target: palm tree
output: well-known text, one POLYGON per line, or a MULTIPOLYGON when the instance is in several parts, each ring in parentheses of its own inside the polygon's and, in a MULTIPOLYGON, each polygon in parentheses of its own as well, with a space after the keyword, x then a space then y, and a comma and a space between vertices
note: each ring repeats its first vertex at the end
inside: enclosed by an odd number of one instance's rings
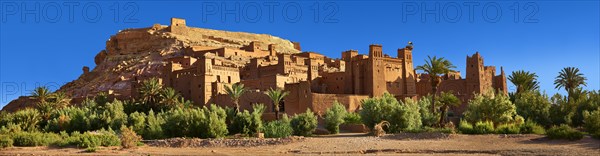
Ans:
POLYGON ((434 57, 428 56, 428 60, 425 60, 426 64, 419 66, 416 67, 416 70, 421 70, 428 74, 430 78, 430 81, 432 89, 432 94, 431 109, 434 114, 436 112, 435 107, 436 95, 438 87, 441 83, 442 80, 441 77, 442 74, 448 74, 446 73, 455 71, 451 68, 457 68, 451 62, 447 60, 442 57, 438 58, 435 55, 434 57))
POLYGON ((286 96, 290 93, 289 92, 285 92, 282 90, 278 88, 279 89, 274 89, 270 88, 266 93, 269 98, 273 101, 273 105, 275 109, 275 111, 276 119, 279 120, 279 113, 280 107, 279 109, 279 104, 284 98, 286 96))
POLYGON ((585 86, 587 85, 585 81, 588 80, 582 75, 584 74, 580 73, 578 68, 572 67, 568 67, 564 68, 560 71, 558 76, 556 77, 554 82, 555 86, 556 89, 560 89, 564 87, 567 92, 568 96, 567 98, 567 102, 570 102, 571 96, 572 98, 573 91, 581 86, 585 86))
POLYGON ((517 88, 516 93, 517 94, 521 93, 525 91, 530 91, 539 89, 539 82, 537 81, 537 77, 538 77, 535 73, 531 73, 523 70, 518 70, 520 71, 513 71, 511 75, 509 75, 508 80, 512 82, 517 88))
POLYGON ((141 86, 139 90, 139 94, 142 102, 147 104, 154 105, 159 101, 159 96, 162 89, 162 85, 159 82, 157 78, 150 78, 150 79, 143 81, 141 86))
POLYGON ((450 92, 442 92, 438 101, 441 105, 441 110, 440 108, 441 113, 438 125, 442 127, 445 121, 445 118, 447 110, 450 106, 457 106, 461 104, 461 100, 453 94, 450 92))
POLYGON ((52 96, 54 99, 54 103, 55 103, 57 108, 63 108, 69 105, 71 100, 70 97, 63 92, 55 92, 52 96))
POLYGON ((160 95, 161 102, 160 100, 160 102, 161 104, 171 108, 174 107, 180 106, 182 103, 181 104, 179 99, 182 97, 172 88, 168 87, 166 88, 161 90, 160 95))
POLYGON ((246 90, 244 87, 244 85, 240 83, 236 83, 230 86, 225 85, 225 90, 232 100, 235 105, 235 109, 234 107, 235 113, 234 113, 236 116, 239 111, 240 106, 239 105, 239 99, 246 90))
POLYGON ((31 93, 33 98, 37 100, 38 100, 39 103, 47 102, 48 98, 50 98, 52 93, 49 90, 46 86, 40 86, 42 87, 38 87, 31 93))

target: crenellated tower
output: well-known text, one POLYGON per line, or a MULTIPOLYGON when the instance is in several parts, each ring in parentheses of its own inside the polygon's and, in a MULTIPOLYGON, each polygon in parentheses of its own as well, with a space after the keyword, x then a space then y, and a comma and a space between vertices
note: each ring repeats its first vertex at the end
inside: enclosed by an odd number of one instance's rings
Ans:
POLYGON ((367 70, 367 80, 366 78, 367 83, 366 90, 369 95, 374 96, 382 96, 386 91, 386 84, 384 70, 385 70, 383 57, 384 57, 382 49, 382 46, 378 44, 373 44, 369 46, 369 54, 368 63, 370 68, 368 69, 367 70))
POLYGON ((407 96, 413 97, 411 96, 416 96, 416 76, 413 63, 412 54, 413 45, 410 41, 407 46, 405 48, 399 49, 398 50, 398 58, 402 60, 402 71, 403 85, 404 85, 402 94, 403 93, 407 96))

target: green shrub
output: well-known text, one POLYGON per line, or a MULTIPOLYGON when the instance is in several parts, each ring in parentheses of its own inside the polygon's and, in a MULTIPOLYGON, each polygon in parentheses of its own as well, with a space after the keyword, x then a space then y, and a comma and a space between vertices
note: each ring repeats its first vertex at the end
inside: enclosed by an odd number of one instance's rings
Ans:
POLYGON ((124 107, 122 102, 118 100, 114 100, 113 102, 109 103, 108 103, 102 108, 97 110, 98 118, 101 125, 102 126, 98 128, 104 128, 119 129, 122 125, 126 125, 127 123, 127 115, 124 111, 124 107))
POLYGON ((359 113, 351 112, 353 113, 348 113, 344 118, 344 123, 347 124, 362 124, 362 120, 360 115, 359 113))
POLYGON ((566 96, 564 96, 558 93, 555 93, 551 98, 552 104, 550 107, 550 113, 549 111, 551 121, 553 125, 568 124, 572 123, 572 117, 574 116, 574 112, 572 110, 573 105, 568 103, 567 104, 567 100, 566 96))
POLYGON ((282 138, 291 136, 293 134, 293 130, 290 123, 290 120, 286 114, 283 114, 282 118, 279 120, 273 121, 266 124, 263 131, 265 135, 265 137, 270 138, 282 138))
POLYGON ((528 119, 525 123, 520 126, 520 132, 523 134, 545 134, 545 130, 542 126, 538 124, 533 121, 529 120, 528 119))
POLYGON ((142 135, 145 133, 146 127, 147 121, 146 123, 147 116, 142 112, 143 113, 137 112, 133 112, 135 113, 131 113, 128 118, 128 126, 131 126, 133 131, 134 131, 138 134, 142 135))
POLYGON ((162 126, 165 122, 165 121, 163 117, 159 115, 156 115, 153 110, 150 110, 147 117, 147 127, 146 127, 142 136, 145 139, 159 139, 164 138, 165 134, 164 136, 162 126))
POLYGON ((516 108, 514 104, 510 101, 509 97, 501 93, 493 94, 480 94, 476 95, 473 99, 469 101, 468 107, 464 114, 464 119, 470 123, 474 123, 478 121, 490 121, 496 124, 505 124, 511 122, 516 115, 516 108))
POLYGON ((421 115, 421 120, 423 125, 426 126, 433 126, 437 124, 440 118, 440 113, 435 113, 431 112, 431 96, 429 95, 422 97, 417 101, 417 103, 419 107, 419 111, 421 115))
POLYGON ((22 130, 20 126, 13 123, 8 123, 7 125, 0 127, 0 134, 7 134, 21 132, 22 130))
POLYGON ((120 139, 122 144, 121 144, 123 148, 130 148, 137 147, 137 144, 141 141, 141 137, 136 134, 132 129, 125 126, 124 126, 120 129, 121 131, 121 135, 120 139))
POLYGON ((207 129, 202 126, 204 126, 203 121, 207 120, 203 110, 198 108, 188 109, 184 109, 178 108, 180 109, 173 109, 165 113, 165 123, 163 128, 164 134, 170 137, 200 137, 200 129, 207 129))
POLYGON ((103 130, 97 131, 98 135, 98 139, 99 138, 101 143, 99 144, 102 146, 118 146, 122 143, 121 142, 118 135, 111 129, 107 130, 103 130))
POLYGON ((473 133, 476 134, 489 134, 494 133, 494 126, 493 122, 489 121, 483 122, 479 121, 474 125, 473 129, 473 133))
POLYGON ((528 91, 520 93, 516 95, 515 104, 516 108, 518 114, 526 119, 532 120, 543 125, 551 125, 550 114, 550 109, 551 103, 548 96, 537 91, 528 91))
POLYGON ((89 132, 85 132, 85 133, 79 136, 79 140, 76 145, 79 147, 84 148, 88 148, 92 147, 93 148, 101 145, 101 139, 95 134, 93 134, 89 132))
POLYGON ((291 120, 290 123, 292 128, 295 135, 302 136, 311 136, 313 131, 316 130, 318 122, 317 123, 317 118, 313 112, 309 109, 307 109, 305 113, 300 114, 296 114, 291 120))
POLYGON ((54 143, 60 140, 60 136, 56 134, 52 133, 31 132, 20 132, 12 134, 13 144, 16 146, 46 146, 54 143))
POLYGON ((233 118, 233 122, 230 126, 230 133, 233 134, 239 134, 237 133, 248 135, 254 134, 260 131, 263 127, 262 120, 261 118, 265 108, 263 104, 255 104, 257 105, 253 105, 254 110, 251 114, 248 110, 244 110, 243 112, 238 112, 236 116, 234 117, 233 118))
POLYGON ((391 129, 396 131, 409 130, 413 130, 420 129, 422 128, 421 115, 419 111, 420 108, 415 100, 409 98, 405 98, 404 102, 398 107, 396 111, 392 116, 390 124, 391 129))
POLYGON ((324 121, 325 119, 326 128, 330 133, 335 134, 339 133, 339 125, 343 124, 344 122, 344 117, 346 116, 347 112, 345 106, 342 105, 336 101, 335 101, 331 108, 327 109, 326 111, 324 121))
POLYGON ((38 130, 38 124, 42 120, 40 112, 38 110, 30 108, 25 108, 27 109, 20 110, 14 113, 10 114, 7 115, 5 120, 6 120, 7 124, 12 123, 16 125, 21 129, 25 131, 33 131, 38 130))
POLYGON ((583 138, 583 133, 578 131, 579 130, 574 129, 567 125, 563 124, 557 127, 555 126, 549 129, 546 133, 547 137, 551 139, 561 139, 574 140, 578 140, 583 138))
POLYGON ((496 127, 496 133, 499 134, 519 134, 520 132, 520 126, 516 124, 503 124, 496 127))
POLYGON ((61 140, 56 142, 55 145, 60 146, 58 147, 74 146, 78 145, 78 144, 80 141, 80 137, 82 134, 77 131, 71 133, 71 135, 64 131, 62 131, 61 133, 60 131, 61 140))
POLYGON ((201 137, 206 138, 221 138, 227 135, 228 133, 226 121, 226 117, 227 115, 224 109, 213 104, 208 108, 206 107, 203 108, 205 113, 205 115, 208 120, 204 122, 204 127, 206 127, 205 132, 201 137))
POLYGON ((596 110, 591 112, 584 112, 584 126, 587 132, 595 138, 596 138, 600 139, 600 108, 599 108, 596 110))
POLYGON ((577 94, 571 97, 575 98, 571 102, 573 106, 573 112, 572 121, 571 123, 572 127, 576 127, 585 126, 585 112, 592 112, 598 110, 600 107, 600 90, 598 91, 583 91, 580 89, 578 89, 574 91, 578 93, 577 94))
POLYGON ((88 107, 67 107, 65 108, 55 110, 50 114, 50 118, 45 128, 47 132, 48 131, 58 133, 61 131, 71 132, 78 131, 83 132, 91 130, 95 130, 96 127, 102 127, 98 120, 98 116, 88 107))
POLYGON ((460 122, 458 128, 461 133, 466 134, 474 134, 473 127, 473 125, 464 120, 460 120, 460 122))
POLYGON ((44 138, 42 133, 34 132, 17 132, 19 133, 14 133, 12 137, 13 137, 15 147, 16 146, 39 146, 46 145, 44 138))
POLYGON ((398 132, 404 130, 408 130, 419 129, 422 125, 420 113, 420 108, 414 100, 410 99, 405 99, 405 102, 402 104, 396 100, 394 96, 388 93, 384 93, 384 95, 380 98, 370 98, 363 100, 362 109, 360 112, 361 118, 363 122, 367 127, 372 128, 378 123, 382 121, 387 121, 390 123, 389 127, 386 131, 394 132, 398 132))
POLYGON ((0 135, 0 148, 12 147, 13 145, 13 140, 10 136, 6 135, 0 135))
POLYGON ((226 122, 226 113, 224 109, 213 104, 209 107, 197 108, 187 108, 185 109, 181 108, 173 109, 167 112, 164 115, 165 122, 164 122, 162 130, 167 137, 189 137, 212 138, 217 138, 224 137, 228 132, 226 122))

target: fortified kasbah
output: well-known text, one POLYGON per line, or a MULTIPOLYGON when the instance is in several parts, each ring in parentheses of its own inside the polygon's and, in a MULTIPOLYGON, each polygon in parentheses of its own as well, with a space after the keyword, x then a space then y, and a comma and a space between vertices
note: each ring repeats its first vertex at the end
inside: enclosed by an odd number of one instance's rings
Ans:
MULTIPOLYGON (((382 51, 382 45, 370 44, 368 52, 362 53, 356 50, 343 51, 340 58, 330 58, 316 52, 303 52, 299 42, 293 42, 269 35, 222 31, 188 27, 184 19, 172 18, 169 26, 156 24, 149 28, 131 29, 124 30, 113 36, 106 43, 106 49, 98 53, 94 59, 97 66, 91 72, 88 67, 83 67, 83 73, 78 79, 63 86, 58 90, 66 93, 73 97, 72 103, 77 103, 100 92, 105 92, 116 99, 128 99, 138 96, 137 91, 143 81, 152 78, 159 78, 159 82, 164 86, 173 88, 187 100, 191 100, 197 107, 212 104, 233 107, 233 102, 224 89, 236 83, 243 84, 248 90, 239 99, 240 109, 251 109, 253 104, 262 103, 268 107, 263 119, 274 119, 274 108, 271 100, 264 94, 267 90, 279 88, 290 93, 280 104, 280 112, 291 115, 305 112, 309 108, 321 116, 336 100, 344 105, 349 111, 354 112, 359 109, 363 99, 380 96, 387 92, 399 99, 410 98, 417 99, 432 93, 429 75, 417 73, 413 61, 413 43, 398 47, 396 56, 389 56, 382 51)), ((458 116, 466 109, 467 102, 476 94, 497 91, 507 94, 506 75, 501 67, 498 73, 495 66, 485 66, 483 57, 478 51, 470 56, 466 56, 466 78, 461 77, 461 72, 451 72, 444 75, 438 88, 438 92, 450 91, 462 100, 462 105, 451 109, 458 116)), ((13 111, 33 106, 33 102, 26 97, 21 97, 7 105, 3 110, 13 111)))

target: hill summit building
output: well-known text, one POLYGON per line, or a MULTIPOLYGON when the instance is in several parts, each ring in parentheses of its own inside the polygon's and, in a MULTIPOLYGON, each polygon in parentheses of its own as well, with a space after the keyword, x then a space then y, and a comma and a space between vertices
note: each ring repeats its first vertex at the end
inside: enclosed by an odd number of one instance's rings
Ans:
MULTIPOLYGON (((360 110, 361 100, 371 97, 380 96, 387 92, 393 95, 398 99, 411 98, 416 99, 431 93, 430 81, 427 74, 417 74, 413 62, 413 47, 412 43, 398 49, 396 57, 383 54, 382 45, 374 44, 369 46, 368 54, 361 54, 355 50, 348 50, 341 53, 341 58, 329 58, 321 54, 313 52, 293 53, 278 51, 276 44, 266 43, 256 41, 240 48, 199 46, 184 47, 182 56, 173 57, 166 60, 167 64, 163 68, 161 80, 164 86, 172 87, 186 99, 193 101, 195 105, 201 106, 214 103, 223 106, 233 106, 232 101, 225 91, 225 87, 237 83, 244 84, 248 91, 239 99, 241 109, 251 109, 251 104, 264 103, 267 107, 267 112, 273 112, 272 101, 263 93, 271 88, 280 88, 290 93, 280 104, 281 112, 289 114, 303 113, 308 108, 321 115, 336 101, 342 103, 350 111, 360 110)), ((463 105, 453 109, 456 113, 462 113, 466 109, 466 104, 475 94, 495 90, 499 90, 506 94, 507 90, 506 77, 502 67, 498 76, 494 66, 485 66, 481 55, 477 52, 471 56, 467 56, 466 78, 462 78, 460 72, 455 72, 444 74, 442 83, 439 87, 439 92, 446 91, 451 91, 463 101, 463 105)), ((185 24, 185 20, 173 18, 168 29, 172 33, 185 35, 189 29, 185 24)), ((291 42, 296 50, 301 51, 300 43, 291 42)), ((132 86, 137 86, 142 80, 136 80, 132 86)), ((137 90, 133 87, 131 95, 137 90)))

